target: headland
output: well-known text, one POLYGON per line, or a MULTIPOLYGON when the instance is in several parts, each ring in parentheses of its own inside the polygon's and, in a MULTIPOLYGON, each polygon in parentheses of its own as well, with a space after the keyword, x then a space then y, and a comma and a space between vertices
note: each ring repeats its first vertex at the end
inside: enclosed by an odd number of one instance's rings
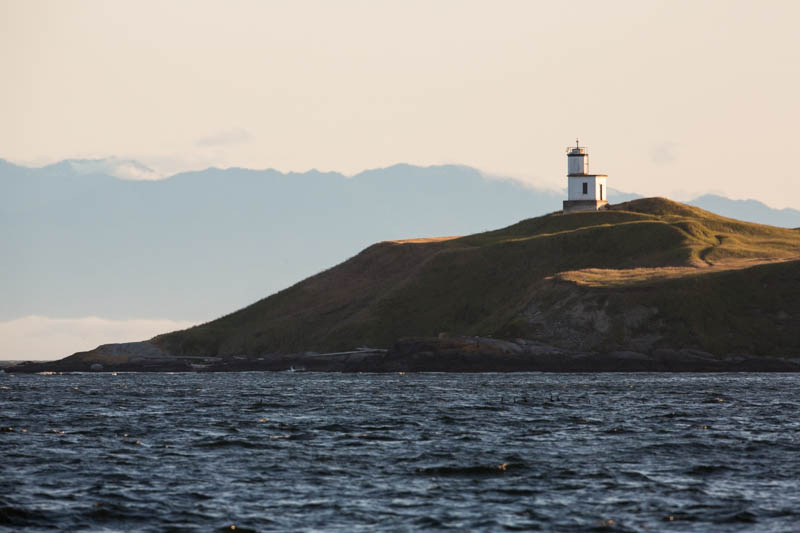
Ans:
POLYGON ((106 345, 53 362, 21 365, 9 371, 164 370, 276 370, 297 369, 339 371, 715 371, 800 370, 800 231, 738 221, 662 198, 649 198, 613 205, 598 212, 555 213, 522 221, 503 229, 461 237, 414 239, 376 243, 347 261, 224 317, 189 329, 160 335, 147 341, 106 345))

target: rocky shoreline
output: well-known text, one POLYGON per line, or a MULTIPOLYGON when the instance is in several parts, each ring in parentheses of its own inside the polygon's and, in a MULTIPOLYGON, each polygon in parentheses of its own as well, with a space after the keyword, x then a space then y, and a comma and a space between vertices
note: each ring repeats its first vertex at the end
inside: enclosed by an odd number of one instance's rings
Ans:
POLYGON ((687 348, 657 349, 650 353, 632 351, 574 352, 529 339, 502 340, 482 337, 457 337, 453 338, 419 338, 398 340, 391 349, 360 348, 352 351, 329 353, 310 352, 287 354, 233 355, 208 357, 172 356, 147 341, 143 342, 103 345, 92 351, 79 353, 61 360, 48 362, 27 362, 5 369, 11 373, 112 371, 159 372, 293 371, 349 372, 614 372, 800 372, 800 356, 790 356, 718 355, 687 348))

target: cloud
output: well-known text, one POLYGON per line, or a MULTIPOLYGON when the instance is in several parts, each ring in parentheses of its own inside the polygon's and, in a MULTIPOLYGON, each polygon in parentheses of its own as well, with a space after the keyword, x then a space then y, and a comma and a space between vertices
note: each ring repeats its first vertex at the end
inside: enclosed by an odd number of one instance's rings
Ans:
POLYGON ((131 341, 146 340, 158 334, 194 326, 194 322, 165 319, 140 319, 116 320, 97 317, 67 318, 54 318, 34 315, 8 321, 0 322, 0 360, 46 360, 60 358, 79 351, 90 350, 102 344, 131 341))
POLYGON ((80 175, 93 174, 104 174, 116 177, 125 180, 158 180, 164 177, 161 173, 157 172, 152 169, 133 160, 125 160, 114 157, 99 159, 77 159, 69 160, 68 162, 73 172, 80 175))
POLYGON ((650 157, 652 162, 657 166, 668 166, 674 164, 678 158, 678 144, 674 142, 663 142, 652 147, 650 151, 650 157))
POLYGON ((239 128, 226 131, 221 131, 195 141, 195 146, 200 147, 214 147, 227 145, 242 144, 249 142, 253 139, 253 135, 246 130, 239 128))

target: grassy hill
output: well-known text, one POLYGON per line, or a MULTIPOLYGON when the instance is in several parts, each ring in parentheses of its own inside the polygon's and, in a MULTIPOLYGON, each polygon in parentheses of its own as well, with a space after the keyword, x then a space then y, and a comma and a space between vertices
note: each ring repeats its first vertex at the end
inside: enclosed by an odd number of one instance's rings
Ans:
POLYGON ((552 214, 523 221, 503 229, 464 237, 383 242, 373 245, 347 261, 243 309, 204 325, 155 337, 151 342, 172 355, 251 355, 282 352, 347 350, 358 346, 389 347, 397 338, 414 336, 463 335, 533 338, 572 350, 636 350, 650 352, 662 347, 696 348, 714 353, 800 354, 800 232, 724 218, 698 208, 659 198, 633 200, 596 213, 552 214))

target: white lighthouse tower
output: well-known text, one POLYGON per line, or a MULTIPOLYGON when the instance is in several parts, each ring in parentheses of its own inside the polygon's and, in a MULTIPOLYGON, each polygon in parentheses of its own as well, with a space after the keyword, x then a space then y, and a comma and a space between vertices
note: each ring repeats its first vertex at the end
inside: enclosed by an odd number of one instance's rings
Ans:
POLYGON ((576 138, 576 146, 567 148, 568 166, 568 200, 563 202, 563 213, 579 211, 594 211, 602 209, 608 204, 607 197, 606 174, 589 174, 588 153, 586 147, 582 147, 576 138))

